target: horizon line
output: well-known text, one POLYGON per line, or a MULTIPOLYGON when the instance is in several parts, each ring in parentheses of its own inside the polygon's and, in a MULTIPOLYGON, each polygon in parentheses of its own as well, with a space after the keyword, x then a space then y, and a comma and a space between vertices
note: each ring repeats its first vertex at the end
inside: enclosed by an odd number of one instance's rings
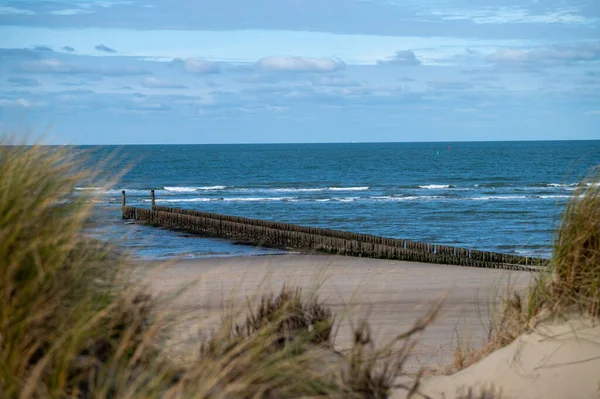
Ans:
MULTIPOLYGON (((522 142, 572 142, 595 141, 600 141, 600 138, 590 138, 586 139, 544 139, 488 140, 458 140, 436 141, 340 141, 318 142, 250 142, 228 143, 116 143, 94 144, 39 144, 45 146, 170 146, 193 145, 284 145, 303 145, 326 144, 425 144, 448 143, 499 143, 522 142)), ((17 145, 36 145, 34 144, 14 144, 17 145)))

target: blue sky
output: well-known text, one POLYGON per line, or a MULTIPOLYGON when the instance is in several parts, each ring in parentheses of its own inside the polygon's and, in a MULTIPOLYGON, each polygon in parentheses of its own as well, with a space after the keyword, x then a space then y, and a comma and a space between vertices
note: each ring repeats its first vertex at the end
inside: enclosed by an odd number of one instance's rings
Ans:
POLYGON ((38 133, 50 126, 47 139, 54 143, 89 144, 315 142, 600 139, 600 2, 593 0, 260 0, 250 2, 242 0, 54 1, 0 0, 0 130, 24 132, 28 128, 38 133))

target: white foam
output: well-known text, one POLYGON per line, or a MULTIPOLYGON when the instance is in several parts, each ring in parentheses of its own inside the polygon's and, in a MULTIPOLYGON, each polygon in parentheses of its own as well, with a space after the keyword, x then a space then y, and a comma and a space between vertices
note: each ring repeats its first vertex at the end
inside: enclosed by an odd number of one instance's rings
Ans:
POLYGON ((327 190, 326 188, 275 188, 273 189, 267 189, 264 191, 281 192, 321 192, 327 190))
POLYGON ((227 186, 221 185, 216 185, 214 186, 208 186, 198 187, 199 190, 205 190, 209 191, 216 190, 223 190, 227 188, 227 186))
POLYGON ((334 201, 343 202, 353 202, 359 199, 359 197, 334 197, 333 199, 334 201))
POLYGON ((366 186, 363 186, 359 187, 329 187, 328 190, 333 191, 365 191, 369 190, 370 187, 366 186))
POLYGON ((389 201, 396 202, 413 201, 426 200, 424 201, 435 200, 443 200, 448 198, 441 196, 407 196, 403 197, 389 196, 378 196, 374 197, 369 198, 376 201, 389 201))
POLYGON ((479 201, 492 200, 514 200, 531 198, 532 197, 524 196, 486 196, 484 197, 464 198, 466 199, 479 201))
POLYGON ((572 196, 566 195, 541 195, 537 196, 537 197, 545 199, 560 198, 569 198, 572 196))
POLYGON ((100 187, 75 187, 74 189, 77 191, 96 191, 101 190, 104 188, 100 187))
MULTIPOLYGON (((193 198, 171 199, 163 199, 157 198, 156 201, 158 203, 170 203, 191 202, 207 202, 216 200, 217 199, 207 198, 193 198)), ((151 202, 151 199, 144 199, 143 202, 151 202)))
POLYGON ((574 187, 578 185, 577 183, 565 184, 567 183, 549 183, 545 185, 549 187, 574 187))
POLYGON ((197 191, 195 187, 164 187, 165 190, 171 192, 177 192, 182 193, 189 192, 193 192, 197 191))
POLYGON ((426 189, 441 189, 450 188, 453 186, 449 185, 441 185, 431 184, 429 185, 419 185, 419 188, 426 189))
POLYGON ((222 190, 226 188, 226 186, 220 185, 216 185, 218 186, 214 186, 192 187, 164 187, 164 191, 165 190, 169 192, 184 193, 200 191, 207 191, 222 190))
POLYGON ((345 191, 364 191, 369 190, 370 187, 366 186, 359 187, 323 187, 307 188, 303 187, 279 188, 241 188, 235 189, 235 191, 250 192, 313 192, 317 192, 332 191, 336 192, 345 191))
POLYGON ((223 200, 225 201, 234 202, 238 201, 243 202, 247 202, 280 201, 290 201, 297 200, 297 198, 291 197, 233 197, 231 198, 224 198, 223 200))

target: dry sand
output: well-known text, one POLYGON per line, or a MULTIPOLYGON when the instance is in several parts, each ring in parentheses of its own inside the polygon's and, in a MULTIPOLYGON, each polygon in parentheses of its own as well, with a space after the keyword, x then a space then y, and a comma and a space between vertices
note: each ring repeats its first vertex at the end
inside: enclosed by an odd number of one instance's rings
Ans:
MULTIPOLYGON (((268 256, 182 260, 157 268, 155 263, 142 263, 141 268, 151 271, 147 281, 154 292, 173 293, 185 285, 198 281, 167 306, 169 311, 184 311, 197 317, 178 329, 174 337, 173 353, 185 354, 196 343, 199 324, 205 329, 215 328, 219 322, 224 298, 232 298, 241 304, 247 296, 266 291, 279 289, 285 281, 307 289, 315 286, 315 280, 323 281, 319 297, 336 313, 349 315, 355 320, 368 312, 377 342, 381 343, 404 331, 436 301, 445 297, 443 311, 433 325, 426 330, 410 367, 415 370, 420 366, 436 368, 451 362, 451 348, 456 344, 456 333, 470 336, 474 344, 482 343, 488 318, 488 309, 498 294, 503 294, 509 285, 518 289, 526 287, 534 274, 530 272, 522 272, 383 260, 321 255, 275 255, 268 256)), ((336 340, 337 349, 347 348, 351 338, 348 318, 343 316, 336 340)))
MULTIPOLYGON (((508 346, 493 353, 478 363, 451 376, 432 377, 424 381, 422 391, 433 398, 454 398, 457 392, 466 387, 474 387, 478 389, 495 387, 496 392, 501 391, 502 398, 523 399, 585 399, 600 398, 600 325, 594 325, 579 318, 558 324, 548 324, 537 327, 534 332, 522 336, 508 346)), ((396 399, 406 398, 405 392, 397 391, 392 397, 396 399)))

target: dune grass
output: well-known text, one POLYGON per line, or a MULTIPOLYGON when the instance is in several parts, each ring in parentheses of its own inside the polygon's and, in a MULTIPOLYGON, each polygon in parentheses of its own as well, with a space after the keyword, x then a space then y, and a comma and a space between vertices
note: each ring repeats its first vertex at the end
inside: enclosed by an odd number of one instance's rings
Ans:
POLYGON ((248 310, 241 322, 234 311, 215 333, 208 335, 191 362, 182 365, 171 360, 163 351, 163 343, 170 326, 177 322, 159 311, 162 298, 152 298, 131 275, 130 260, 110 245, 90 240, 83 231, 92 211, 90 197, 84 192, 74 195, 73 188, 83 180, 94 180, 95 176, 82 171, 83 154, 59 147, 0 145, 0 340, 0 398, 149 398, 289 398, 312 397, 352 398, 387 398, 392 389, 407 389, 411 395, 418 391, 418 381, 409 385, 395 385, 417 337, 435 317, 441 305, 434 307, 408 331, 382 346, 374 345, 366 320, 354 327, 354 344, 347 354, 333 350, 332 337, 335 315, 314 296, 286 286, 276 295, 267 295, 248 304, 248 310))
POLYGON ((590 317, 596 321, 600 315, 600 169, 596 168, 575 189, 562 214, 561 222, 555 237, 551 262, 547 269, 539 272, 532 284, 524 293, 510 290, 500 300, 500 305, 491 309, 487 340, 483 346, 475 346, 463 339, 458 339, 452 366, 445 371, 454 372, 465 368, 484 358, 492 352, 509 344, 522 334, 529 331, 541 322, 572 317, 590 317))

